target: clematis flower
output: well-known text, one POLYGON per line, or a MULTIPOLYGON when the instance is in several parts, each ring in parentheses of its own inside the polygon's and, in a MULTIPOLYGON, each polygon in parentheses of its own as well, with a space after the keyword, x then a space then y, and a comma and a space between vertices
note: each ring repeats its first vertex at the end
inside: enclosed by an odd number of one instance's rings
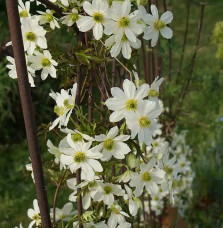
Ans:
POLYGON ((95 201, 102 201, 107 205, 113 205, 115 198, 114 200, 114 195, 118 196, 122 196, 126 193, 125 192, 121 187, 120 185, 117 185, 109 183, 98 183, 99 185, 97 189, 98 189, 98 192, 93 197, 95 201))
POLYGON ((60 148, 63 153, 61 156, 61 161, 63 164, 68 166, 72 173, 76 172, 77 169, 81 168, 82 172, 84 173, 86 177, 89 181, 93 180, 94 174, 95 176, 94 171, 96 172, 100 172, 104 171, 99 161, 95 160, 101 158, 101 153, 96 151, 92 152, 90 149, 91 145, 91 142, 87 143, 74 143, 71 137, 71 134, 68 134, 67 139, 68 145, 69 143, 70 148, 60 148))
POLYGON ((66 24, 67 26, 71 26, 77 21, 79 17, 78 15, 78 11, 74 8, 70 11, 72 12, 65 13, 64 12, 65 16, 61 17, 61 22, 62 24, 66 24))
POLYGON ((148 193, 151 194, 155 194, 157 193, 159 189, 157 184, 160 184, 164 182, 165 171, 162 170, 158 168, 155 168, 156 160, 157 159, 153 158, 146 164, 142 164, 140 167, 140 172, 138 175, 137 173, 135 174, 130 182, 130 186, 132 187, 136 187, 135 192, 135 196, 138 197, 142 194, 144 187, 145 187, 148 193))
POLYGON ((29 56, 28 59, 31 63, 31 68, 35 70, 42 70, 41 73, 41 79, 44 80, 46 79, 48 75, 51 75, 51 77, 56 78, 56 71, 55 66, 59 65, 58 64, 55 60, 53 60, 51 55, 49 51, 48 50, 44 50, 43 53, 42 53, 35 51, 33 56, 29 56))
POLYGON ((161 113, 161 111, 159 107, 157 109, 156 103, 153 101, 143 101, 138 104, 137 111, 132 113, 126 113, 126 123, 128 127, 131 131, 131 138, 135 139, 134 138, 138 135, 138 139, 140 143, 144 143, 148 146, 151 145, 152 141, 152 135, 154 131, 156 128, 156 119, 161 113))
POLYGON ((165 78, 162 78, 156 77, 152 84, 151 85, 148 93, 149 99, 150 100, 152 100, 158 102, 159 100, 158 101, 159 92, 159 88, 162 83, 164 79, 165 78))
POLYGON ((102 38, 103 32, 103 27, 108 20, 107 15, 108 5, 107 1, 103 0, 93 0, 92 3, 86 1, 83 3, 83 7, 84 11, 90 16, 81 16, 79 20, 77 21, 77 25, 79 29, 81 32, 85 32, 92 29, 93 27, 93 34, 96 40, 98 40, 102 38))
POLYGON ((54 30, 57 26, 57 28, 61 28, 60 27, 56 19, 53 15, 53 12, 51 10, 47 9, 46 12, 38 11, 37 12, 42 15, 38 17, 40 18, 39 19, 40 25, 47 24, 47 23, 49 24, 51 29, 54 30))
POLYGON ((129 0, 125 0, 122 4, 116 1, 113 1, 112 5, 109 11, 109 16, 111 20, 106 23, 105 28, 105 34, 110 35, 114 33, 116 42, 120 42, 126 35, 126 38, 132 42, 136 42, 137 38, 138 35, 142 33, 142 28, 137 22, 140 17, 139 11, 137 10, 131 13, 131 3, 129 0))
POLYGON ((112 57, 117 57, 121 51, 123 56, 123 57, 127 59, 129 59, 131 58, 132 48, 137 49, 141 47, 141 41, 137 38, 136 37, 136 42, 129 41, 125 34, 120 41, 116 41, 115 39, 115 35, 111 35, 105 42, 105 46, 107 47, 111 47, 111 48, 110 52, 112 57))
POLYGON ((95 137, 96 141, 102 142, 97 146, 95 147, 98 151, 102 151, 102 155, 103 155, 101 159, 102 161, 106 161, 110 160, 113 155, 116 159, 124 159, 126 154, 128 154, 131 150, 128 146, 127 144, 123 143, 125 141, 129 139, 131 137, 127 135, 121 135, 117 136, 118 132, 118 127, 116 126, 109 130, 107 136, 103 134, 96 136, 95 137))
POLYGON ((148 85, 144 84, 142 85, 137 89, 133 82, 127 79, 125 79, 123 83, 123 90, 119 89, 121 88, 115 87, 111 88, 111 93, 113 97, 106 100, 105 104, 110 110, 115 111, 110 115, 109 120, 112 122, 117 122, 125 118, 128 113, 133 113, 136 111, 139 104, 148 94, 148 89, 149 89, 148 85))
POLYGON ((38 21, 36 18, 32 18, 32 19, 22 21, 22 31, 24 47, 25 51, 27 51, 27 53, 31 55, 33 54, 35 49, 37 46, 43 49, 46 49, 47 47, 47 42, 45 37, 46 33, 42 26, 38 25, 38 21))
POLYGON ((56 127, 57 124, 59 124, 60 129, 62 125, 63 126, 67 126, 69 119, 75 104, 76 94, 77 87, 77 83, 75 83, 72 89, 70 89, 67 91, 63 89, 62 89, 60 93, 54 93, 53 91, 49 94, 56 102, 56 106, 54 107, 54 111, 58 116, 58 117, 53 123, 49 130, 51 130, 56 127))
MULTIPOLYGON (((10 56, 8 56, 6 57, 9 62, 10 63, 5 66, 9 69, 8 75, 13 79, 16 79, 17 77, 17 75, 15 63, 15 59, 10 56)), ((27 65, 27 69, 29 82, 31 87, 35 87, 34 81, 33 77, 35 77, 35 70, 31 68, 31 67, 27 65)), ((26 64, 27 62, 27 57, 26 59, 26 64)))
POLYGON ((34 198, 33 205, 33 209, 28 209, 27 214, 29 218, 33 220, 29 225, 28 228, 34 227, 33 226, 35 223, 37 227, 41 225, 41 221, 40 212, 38 204, 38 201, 35 199, 34 198))
POLYGON ((31 16, 29 10, 30 12, 30 2, 28 1, 25 2, 25 5, 22 0, 19 0, 18 3, 19 3, 18 7, 20 19, 22 20, 26 18, 30 18, 31 16))
POLYGON ((157 42, 159 37, 159 33, 161 33, 162 36, 167 39, 171 39, 173 35, 173 31, 168 27, 167 26, 173 19, 173 14, 169 11, 167 11, 161 15, 160 19, 159 17, 158 10, 156 6, 155 5, 151 5, 151 10, 152 14, 147 14, 147 16, 144 20, 149 26, 145 29, 143 38, 147 40, 151 40, 151 46, 153 47, 155 46, 157 42))
MULTIPOLYGON (((66 221, 68 221, 76 214, 78 213, 75 211, 73 211, 73 207, 72 203, 66 203, 63 207, 62 209, 56 208, 55 209, 55 214, 56 222, 57 222, 61 220, 66 221)), ((53 217, 53 208, 51 208, 51 217, 53 217)))

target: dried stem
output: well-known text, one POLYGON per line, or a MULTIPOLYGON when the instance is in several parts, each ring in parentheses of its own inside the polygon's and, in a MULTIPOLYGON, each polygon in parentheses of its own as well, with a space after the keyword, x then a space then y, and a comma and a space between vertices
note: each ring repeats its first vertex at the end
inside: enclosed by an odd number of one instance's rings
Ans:
POLYGON ((65 171, 61 177, 59 183, 58 182, 57 187, 54 195, 53 206, 53 227, 56 227, 56 212, 55 214, 56 208, 56 204, 58 193, 62 183, 67 172, 67 170, 65 170, 65 171))
POLYGON ((205 3, 201 3, 200 16, 199 27, 198 31, 198 35, 195 48, 194 53, 191 60, 189 73, 186 82, 184 87, 183 85, 180 95, 178 108, 175 114, 175 118, 178 115, 182 107, 182 105, 187 93, 188 93, 188 89, 190 85, 192 78, 194 68, 196 60, 197 52, 199 48, 200 41, 202 33, 204 17, 205 3))
POLYGON ((183 62, 185 54, 185 49, 187 41, 188 30, 189 24, 190 10, 191 0, 187 0, 187 7, 186 22, 185 28, 184 39, 182 48, 182 52, 180 60, 178 72, 176 82, 177 85, 179 82, 179 78, 181 74, 183 62))

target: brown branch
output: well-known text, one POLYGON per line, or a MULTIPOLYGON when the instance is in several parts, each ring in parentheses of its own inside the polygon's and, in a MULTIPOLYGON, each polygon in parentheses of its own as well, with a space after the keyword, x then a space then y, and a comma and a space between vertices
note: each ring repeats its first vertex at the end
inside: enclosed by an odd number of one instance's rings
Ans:
POLYGON ((187 41, 188 30, 189 24, 190 10, 191 0, 187 0, 187 7, 186 22, 185 28, 184 39, 182 48, 182 52, 180 60, 178 72, 176 82, 176 84, 178 84, 180 75, 181 75, 182 67, 185 54, 185 49, 187 41))
POLYGON ((55 214, 56 210, 56 204, 58 193, 62 183, 67 172, 67 170, 65 170, 65 171, 61 177, 61 178, 58 184, 57 183, 57 187, 54 195, 53 206, 53 227, 56 227, 56 212, 55 214))

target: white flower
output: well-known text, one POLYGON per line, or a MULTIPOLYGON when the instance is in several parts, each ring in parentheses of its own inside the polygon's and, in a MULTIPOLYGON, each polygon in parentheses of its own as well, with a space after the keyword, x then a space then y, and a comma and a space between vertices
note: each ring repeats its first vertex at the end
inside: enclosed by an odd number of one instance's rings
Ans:
POLYGON ((116 1, 113 1, 112 6, 109 12, 109 16, 112 20, 108 21, 105 26, 105 34, 109 35, 113 34, 115 35, 115 39, 117 42, 122 40, 124 36, 125 35, 130 41, 135 42, 136 42, 136 36, 142 33, 142 27, 137 23, 137 19, 138 21, 140 15, 139 15, 138 11, 133 11, 135 12, 130 13, 131 9, 131 3, 129 0, 125 0, 122 4, 116 1))
POLYGON ((77 83, 75 83, 72 89, 70 89, 67 91, 63 89, 62 89, 60 93, 54 93, 53 91, 49 94, 56 102, 56 106, 54 107, 54 111, 58 116, 58 117, 53 123, 49 130, 52 130, 59 122, 59 126, 61 129, 61 126, 67 126, 69 119, 75 104, 76 94, 77 87, 77 83))
POLYGON ((140 200, 134 197, 132 192, 131 188, 130 188, 126 185, 125 184, 125 189, 127 193, 128 194, 126 194, 123 196, 124 200, 128 200, 129 206, 129 211, 132 216, 135 216, 137 213, 139 208, 139 204, 140 200))
POLYGON ((80 142, 88 141, 91 142, 96 140, 94 138, 89 136, 89 135, 82 133, 79 131, 75 129, 76 130, 70 130, 72 129, 64 128, 66 129, 61 129, 61 131, 68 134, 69 133, 71 134, 72 138, 72 140, 75 142, 73 143, 80 142))
POLYGON ((26 170, 31 172, 31 176, 34 183, 35 183, 33 169, 31 162, 30 164, 26 164, 25 168, 26 166, 26 170))
POLYGON ((31 16, 29 10, 30 12, 30 2, 28 1, 25 2, 25 5, 22 0, 19 0, 18 3, 19 3, 18 7, 20 19, 23 20, 25 18, 30 18, 31 16))
POLYGON ((183 153, 182 156, 181 154, 179 158, 178 158, 176 166, 178 167, 178 171, 185 174, 187 172, 191 170, 190 164, 191 164, 189 160, 188 161, 186 157, 183 153))
POLYGON ((164 202, 161 195, 157 194, 158 195, 152 195, 151 198, 152 198, 150 204, 151 202, 151 210, 153 210, 157 216, 162 214, 162 212, 164 208, 164 202))
POLYGON ((59 65, 58 64, 55 60, 53 60, 51 55, 49 51, 48 50, 44 50, 43 53, 38 52, 36 51, 34 52, 35 56, 29 56, 28 60, 31 62, 31 68, 33 68, 35 70, 42 70, 41 75, 41 79, 44 80, 46 79, 48 75, 51 75, 51 77, 56 78, 56 71, 55 66, 59 65))
POLYGON ((133 172, 131 170, 127 170, 127 171, 120 175, 117 180, 119 183, 122 182, 126 183, 129 182, 129 181, 132 177, 133 172))
POLYGON ((17 228, 23 228, 22 223, 20 223, 19 227, 14 227, 17 228))
POLYGON ((149 97, 149 100, 152 100, 158 102, 159 90, 159 88, 162 83, 164 79, 165 78, 162 78, 156 77, 152 84, 151 85, 148 93, 149 97))
POLYGON ((161 113, 160 108, 156 108, 156 103, 152 101, 145 101, 139 103, 136 112, 126 114, 126 123, 128 127, 131 131, 131 138, 133 138, 133 139, 138 135, 139 142, 141 143, 145 143, 146 145, 150 145, 152 142, 152 136, 153 132, 156 128, 156 119, 160 114, 161 113))
POLYGON ((31 19, 22 21, 22 30, 24 46, 25 51, 27 51, 27 53, 31 55, 33 54, 36 47, 37 46, 38 46, 43 49, 46 49, 47 47, 47 42, 45 36, 46 32, 43 28, 43 27, 38 25, 38 20, 34 18, 31 19))
POLYGON ((120 185, 117 185, 109 183, 98 183, 99 185, 97 189, 98 189, 98 192, 93 197, 95 201, 102 201, 107 205, 112 205, 114 202, 114 195, 118 196, 122 196, 126 193, 125 192, 121 187, 120 185))
POLYGON ((101 159, 102 161, 106 161, 110 160, 113 155, 116 159, 124 159, 126 154, 128 154, 131 150, 128 146, 127 144, 123 143, 123 142, 128 140, 131 137, 127 135, 121 135, 117 136, 118 132, 119 131, 117 126, 115 126, 108 132, 107 136, 103 134, 96 136, 95 137, 96 141, 102 142, 97 146, 96 145, 97 150, 101 151, 102 149, 102 155, 103 155, 101 159))
POLYGON ((121 50, 124 58, 129 59, 131 58, 132 48, 133 48, 137 49, 141 47, 141 42, 137 37, 135 42, 130 41, 126 36, 127 35, 123 35, 122 39, 118 41, 116 40, 115 39, 115 35, 111 35, 105 42, 105 46, 107 47, 111 47, 111 48, 110 52, 112 57, 117 57, 119 54, 121 50))
POLYGON ((117 226, 119 224, 121 228, 126 228, 126 226, 123 227, 122 225, 124 224, 126 225, 125 217, 129 217, 127 213, 123 212, 121 207, 118 205, 113 205, 109 208, 111 209, 111 214, 108 220, 108 224, 109 228, 113 228, 117 226))
POLYGON ((169 11, 167 11, 159 18, 157 7, 155 5, 151 5, 151 9, 152 15, 151 14, 147 14, 147 16, 144 21, 149 25, 145 30, 144 32, 144 36, 143 38, 147 40, 151 40, 151 45, 153 48, 156 44, 158 40, 159 36, 159 31, 163 37, 167 39, 171 39, 173 35, 173 31, 168 27, 166 26, 172 21, 173 17, 173 14, 169 11))
POLYGON ((49 23, 51 29, 53 30, 56 28, 54 27, 60 28, 60 27, 56 19, 53 15, 53 12, 51 10, 47 9, 46 12, 38 11, 36 11, 42 15, 38 17, 40 18, 39 19, 40 25, 44 24, 49 23))
POLYGON ((28 228, 34 227, 32 226, 35 224, 37 225, 35 226, 40 226, 41 224, 40 209, 39 211, 38 201, 35 199, 34 198, 33 205, 33 209, 28 209, 27 214, 29 218, 33 220, 29 225, 28 228))
POLYGON ((106 100, 105 104, 110 110, 115 111, 110 115, 109 120, 112 122, 117 122, 121 120, 129 113, 133 113, 136 111, 139 104, 148 94, 148 85, 145 84, 141 86, 137 89, 133 82, 127 79, 125 79, 123 83, 123 92, 120 88, 116 87, 111 88, 111 93, 113 97, 106 100))
POLYGON ((59 146, 59 148, 54 146, 50 140, 48 140, 47 143, 48 148, 48 152, 54 155, 55 156, 55 160, 54 158, 55 163, 60 165, 60 169, 61 171, 63 167, 64 169, 64 165, 63 165, 60 160, 62 152, 61 153, 60 148, 62 148, 66 146, 65 142, 64 144, 65 140, 61 140, 59 146))
MULTIPOLYGON (((55 214, 56 222, 60 221, 61 220, 65 221, 69 221, 73 215, 74 216, 77 212, 76 211, 72 211, 73 207, 72 203, 66 203, 63 207, 62 209, 56 208, 55 209, 55 214)), ((51 208, 51 217, 53 217, 53 208, 51 208)))
POLYGON ((109 228, 105 223, 104 221, 97 223, 91 222, 83 225, 83 228, 109 228))
POLYGON ((93 34, 96 40, 98 40, 102 38, 103 32, 103 26, 107 21, 107 15, 108 5, 107 1, 103 0, 93 0, 92 3, 91 3, 87 1, 84 2, 83 7, 84 11, 90 16, 81 16, 79 20, 77 21, 77 25, 79 29, 81 32, 85 32, 93 28, 93 34))
MULTIPOLYGON (((17 78, 17 74, 16 69, 15 62, 14 58, 13 58, 9 56, 6 57, 7 59, 11 64, 7 64, 6 66, 9 70, 8 74, 10 78, 11 77, 13 79, 17 78)), ((35 73, 34 69, 33 69, 29 66, 27 66, 28 77, 29 81, 31 87, 35 87, 35 86, 34 82, 33 77, 35 77, 35 73)), ((26 62, 27 64, 27 60, 26 58, 26 62)))
POLYGON ((69 143, 70 148, 60 148, 63 153, 61 156, 61 161, 63 164, 68 166, 72 173, 77 171, 76 170, 80 168, 81 168, 82 172, 86 175, 86 177, 89 181, 93 180, 94 174, 95 176, 94 171, 96 172, 100 172, 104 171, 100 163, 95 159, 100 159, 101 157, 101 153, 94 151, 93 153, 90 149, 91 145, 91 142, 87 143, 74 143, 71 137, 71 134, 68 134, 67 139, 68 145, 69 143))
POLYGON ((156 163, 156 159, 154 158, 152 158, 147 164, 143 164, 140 166, 140 170, 141 170, 139 174, 135 174, 130 182, 130 186, 132 187, 136 187, 135 192, 135 196, 137 197, 141 195, 143 191, 144 187, 145 187, 148 193, 151 194, 155 194, 157 193, 159 189, 157 184, 160 184, 165 181, 164 180, 165 172, 162 170, 158 168, 153 169, 156 163))
POLYGON ((78 11, 74 8, 70 11, 72 12, 67 13, 63 13, 66 15, 62 17, 61 18, 61 22, 62 24, 66 24, 68 26, 72 26, 78 19, 78 11))

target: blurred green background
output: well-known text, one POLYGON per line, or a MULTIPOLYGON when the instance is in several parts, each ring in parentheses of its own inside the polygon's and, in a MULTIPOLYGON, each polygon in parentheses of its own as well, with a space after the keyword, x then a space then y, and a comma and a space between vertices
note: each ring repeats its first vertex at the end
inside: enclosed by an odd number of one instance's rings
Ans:
MULTIPOLYGON (((193 199, 188 211, 185 216, 186 227, 212 227, 219 228, 223 226, 223 109, 223 26, 214 31, 218 39, 213 40, 213 32, 217 23, 223 21, 223 0, 210 0, 205 7, 204 26, 193 75, 192 81, 183 105, 183 111, 176 122, 179 130, 188 130, 187 141, 193 150, 192 163, 196 176, 193 185, 193 199)), ((25 166, 29 161, 27 145, 21 108, 18 94, 17 81, 9 78, 7 74, 6 63, 6 56, 11 54, 11 49, 4 46, 10 40, 5 5, 3 0, 0 0, 0 7, 0 128, 0 228, 13 227, 23 221, 24 227, 28 224, 26 213, 27 209, 32 207, 32 201, 35 197, 35 190, 29 172, 25 171, 25 166)), ((185 25, 186 9, 186 0, 168 0, 168 8, 174 13, 174 20, 171 26, 174 31, 174 38, 171 45, 173 56, 172 78, 176 77, 182 46, 185 25)), ((48 79, 44 82, 38 81, 37 88, 32 89, 32 93, 36 114, 36 119, 38 127, 42 123, 47 123, 54 118, 52 110, 53 105, 48 96, 50 90, 56 88, 55 81, 48 79)), ((178 86, 182 85, 188 73, 188 65, 195 47, 200 11, 200 0, 192 1, 187 44, 183 69, 178 86)), ((60 30, 49 37, 51 46, 59 42, 71 46, 73 37, 60 30)), ((167 83, 163 85, 164 95, 164 105, 168 105, 168 99, 171 95, 173 105, 177 101, 177 87, 173 84, 167 83)), ((159 53, 163 60, 163 76, 166 77, 168 66, 168 48, 162 48, 159 53)), ((46 148, 46 139, 41 135, 40 143, 43 162, 49 157, 46 148)), ((48 193, 55 191, 54 187, 49 185, 48 193)), ((162 41, 162 47, 168 46, 168 42, 162 41)), ((52 206, 52 194, 49 194, 49 201, 52 206)))

